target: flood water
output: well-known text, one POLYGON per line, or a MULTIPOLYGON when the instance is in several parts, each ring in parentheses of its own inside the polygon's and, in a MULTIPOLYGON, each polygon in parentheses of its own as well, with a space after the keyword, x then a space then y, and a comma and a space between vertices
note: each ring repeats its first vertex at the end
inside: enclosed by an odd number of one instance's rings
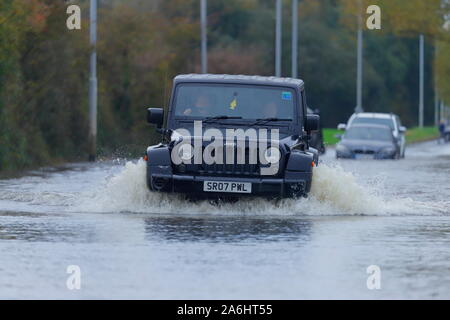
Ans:
POLYGON ((31 172, 19 179, 0 180, 0 299, 44 299, 48 298, 81 299, 133 298, 142 299, 339 299, 450 299, 450 144, 438 146, 435 141, 408 147, 406 159, 397 161, 335 161, 332 148, 322 159, 320 166, 315 168, 313 188, 308 199, 273 202, 257 199, 212 206, 209 202, 190 203, 177 196, 150 193, 145 186, 145 164, 141 161, 114 161, 91 164, 73 164, 58 168, 48 168, 31 172), (66 269, 71 265, 79 266, 81 289, 69 290, 66 283, 69 276, 66 269), (380 269, 380 288, 369 290, 367 268, 374 265, 380 269))

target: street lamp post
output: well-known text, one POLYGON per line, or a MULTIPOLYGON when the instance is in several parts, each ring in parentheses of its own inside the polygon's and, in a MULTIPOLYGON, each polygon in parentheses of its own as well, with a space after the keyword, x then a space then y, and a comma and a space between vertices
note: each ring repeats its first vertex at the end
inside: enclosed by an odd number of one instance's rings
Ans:
POLYGON ((363 41, 362 18, 362 5, 360 0, 359 5, 360 9, 358 13, 358 22, 357 45, 357 82, 356 105, 355 112, 363 112, 362 97, 362 92, 363 70, 363 41))
POLYGON ((282 22, 282 0, 276 0, 276 25, 275 46, 275 75, 278 77, 282 76, 281 75, 281 44, 282 22))
POLYGON ((96 54, 97 26, 97 0, 90 0, 90 43, 91 47, 90 64, 89 92, 89 139, 88 137, 89 145, 89 161, 95 161, 96 157, 97 124, 97 78, 96 65, 97 61, 96 54))
POLYGON ((201 73, 205 74, 206 73, 207 73, 207 21, 207 2, 206 0, 202 0, 200 1, 201 21, 201 73))
POLYGON ((420 52, 420 69, 419 73, 420 81, 419 79, 420 84, 419 95, 419 126, 421 129, 424 125, 424 37, 422 33, 419 38, 420 52))
POLYGON ((297 78, 298 76, 298 67, 297 63, 298 55, 298 0, 292 0, 292 64, 291 62, 292 70, 292 78, 297 78))

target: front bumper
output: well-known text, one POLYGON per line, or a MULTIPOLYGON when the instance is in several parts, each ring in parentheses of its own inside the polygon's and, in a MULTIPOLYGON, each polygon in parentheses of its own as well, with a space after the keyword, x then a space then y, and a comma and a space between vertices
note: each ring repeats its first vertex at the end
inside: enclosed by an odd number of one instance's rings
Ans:
POLYGON ((395 157, 395 152, 394 154, 384 153, 377 153, 365 154, 349 152, 344 153, 340 152, 336 152, 336 156, 337 158, 350 159, 374 159, 378 160, 387 159, 394 159, 395 157))
POLYGON ((258 196, 272 198, 299 197, 304 196, 310 191, 311 185, 312 172, 287 172, 283 178, 255 177, 215 176, 169 174, 155 173, 148 175, 148 183, 150 190, 156 191, 181 193, 206 198, 229 197, 254 196, 258 196), (252 184, 251 193, 235 193, 207 192, 203 191, 203 185, 204 181, 233 182, 246 182, 252 184))

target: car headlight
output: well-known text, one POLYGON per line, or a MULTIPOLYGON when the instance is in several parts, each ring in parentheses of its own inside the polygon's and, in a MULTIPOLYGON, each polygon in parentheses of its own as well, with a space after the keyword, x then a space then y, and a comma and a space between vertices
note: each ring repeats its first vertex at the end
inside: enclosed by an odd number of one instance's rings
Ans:
POLYGON ((350 149, 344 145, 340 144, 339 143, 336 147, 336 151, 340 153, 344 153, 346 154, 351 153, 350 149))
POLYGON ((396 152, 396 149, 392 147, 387 147, 382 149, 381 148, 380 153, 387 154, 392 154, 396 152))
POLYGON ((270 147, 265 151, 264 156, 265 160, 269 163, 276 163, 280 160, 281 156, 280 150, 279 149, 274 147, 270 147))
POLYGON ((179 158, 185 162, 186 162, 192 159, 194 154, 193 151, 193 147, 189 144, 184 144, 179 147, 178 154, 179 158))

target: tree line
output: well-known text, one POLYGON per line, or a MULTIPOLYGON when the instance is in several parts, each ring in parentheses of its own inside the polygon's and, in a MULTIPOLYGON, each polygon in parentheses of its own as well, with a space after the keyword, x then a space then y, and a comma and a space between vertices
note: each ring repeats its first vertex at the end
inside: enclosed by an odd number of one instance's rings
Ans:
MULTIPOLYGON (((0 4, 0 172, 63 161, 86 159, 87 144, 89 57, 89 1, 37 0, 2 0, 0 4), (68 4, 79 4, 82 12, 82 30, 66 29, 67 9, 68 4)), ((159 138, 145 123, 145 107, 167 107, 172 78, 177 74, 200 72, 199 0, 99 0, 98 19, 98 147, 100 155, 126 157, 142 153, 145 146, 159 138)), ((425 123, 432 124, 435 95, 450 102, 450 50, 449 31, 444 27, 450 12, 450 6, 447 0, 361 0, 363 4, 378 4, 382 9, 382 30, 364 31, 364 82, 363 105, 367 111, 397 112, 408 127, 417 124, 419 90, 418 35, 423 33, 426 38, 425 93, 425 123)), ((332 127, 348 118, 355 106, 357 0, 299 0, 299 77, 305 80, 309 106, 320 109, 324 127, 332 127)), ((208 0, 208 72, 216 73, 273 75, 274 71, 274 0, 208 0)), ((283 76, 290 76, 291 50, 291 24, 290 0, 283 2, 283 76)))

